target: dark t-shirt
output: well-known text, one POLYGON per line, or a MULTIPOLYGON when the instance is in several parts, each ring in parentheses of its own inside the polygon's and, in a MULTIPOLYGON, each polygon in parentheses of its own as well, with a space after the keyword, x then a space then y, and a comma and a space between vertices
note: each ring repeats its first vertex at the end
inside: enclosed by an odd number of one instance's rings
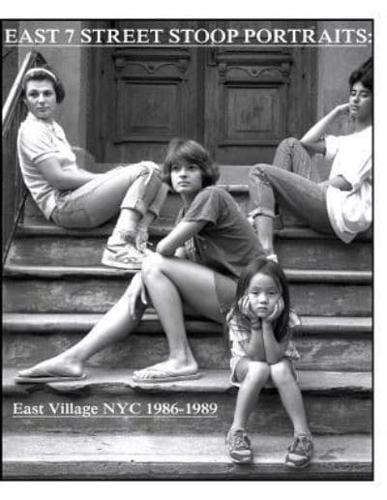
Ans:
POLYGON ((187 209, 183 208, 180 212, 177 221, 187 221, 191 222, 206 221, 205 225, 193 239, 195 256, 191 259, 223 274, 238 279, 243 268, 247 266, 249 262, 265 255, 255 233, 237 204, 229 193, 222 188, 215 186, 209 186, 200 191, 187 209))

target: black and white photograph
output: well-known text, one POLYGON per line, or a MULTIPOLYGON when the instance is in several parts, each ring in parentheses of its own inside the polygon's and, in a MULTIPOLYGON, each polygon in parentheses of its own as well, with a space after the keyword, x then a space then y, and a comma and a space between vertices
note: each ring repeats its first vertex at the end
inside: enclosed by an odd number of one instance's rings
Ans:
POLYGON ((254 17, 216 18, 131 18, 129 8, 127 18, 2 19, 2 196, 3 314, 2 337, 3 478, 7 481, 374 481, 374 195, 374 18, 309 18, 254 17))

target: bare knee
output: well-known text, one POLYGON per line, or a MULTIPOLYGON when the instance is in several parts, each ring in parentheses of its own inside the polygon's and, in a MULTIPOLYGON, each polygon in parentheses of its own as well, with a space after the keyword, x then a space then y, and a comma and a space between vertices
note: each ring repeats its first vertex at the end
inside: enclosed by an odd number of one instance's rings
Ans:
POLYGON ((142 263, 141 273, 145 283, 147 279, 155 273, 158 273, 162 271, 163 256, 158 253, 154 253, 145 257, 142 263))
POLYGON ((270 369, 268 364, 264 362, 256 361, 251 361, 248 366, 246 377, 258 383, 264 383, 268 380, 270 373, 270 369))
POLYGON ((249 171, 248 177, 250 181, 255 181, 259 180, 265 183, 269 184, 269 182, 266 173, 272 166, 272 165, 262 163, 255 165, 250 168, 249 171))
POLYGON ((300 144, 299 140, 293 137, 289 137, 284 139, 280 142, 279 147, 283 147, 290 148, 294 147, 296 144, 300 144))
POLYGON ((155 162, 151 161, 143 161, 141 162, 140 163, 141 168, 142 166, 143 171, 149 174, 152 173, 157 175, 161 175, 161 170, 160 168, 155 162))
POLYGON ((284 384, 288 382, 293 379, 292 371, 290 366, 290 362, 287 360, 282 360, 277 363, 270 365, 269 369, 271 377, 273 381, 276 386, 284 384))

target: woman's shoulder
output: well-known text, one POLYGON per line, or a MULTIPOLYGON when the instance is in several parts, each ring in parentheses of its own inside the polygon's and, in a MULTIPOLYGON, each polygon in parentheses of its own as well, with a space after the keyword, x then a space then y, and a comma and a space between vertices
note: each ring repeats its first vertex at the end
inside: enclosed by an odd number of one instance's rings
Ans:
POLYGON ((31 117, 29 114, 26 119, 20 124, 19 130, 19 134, 23 139, 29 138, 34 139, 32 138, 40 137, 49 133, 47 125, 44 121, 31 117))
POLYGON ((227 195, 226 191, 222 188, 218 186, 214 185, 209 186, 205 187, 198 192, 195 198, 195 201, 199 200, 216 199, 224 197, 224 193, 225 194, 227 195))
POLYGON ((228 201, 233 199, 229 192, 223 187, 218 185, 212 185, 206 187, 201 190, 201 193, 203 193, 203 196, 214 197, 228 201))
POLYGON ((225 192, 224 188, 221 187, 217 185, 211 185, 202 189, 202 192, 215 193, 221 193, 225 192))

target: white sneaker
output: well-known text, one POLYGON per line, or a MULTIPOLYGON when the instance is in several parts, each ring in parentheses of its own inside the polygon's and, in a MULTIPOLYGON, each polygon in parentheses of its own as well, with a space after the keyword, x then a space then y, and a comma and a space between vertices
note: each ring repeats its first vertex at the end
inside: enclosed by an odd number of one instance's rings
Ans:
POLYGON ((106 266, 113 267, 130 270, 141 270, 142 264, 144 258, 144 254, 135 248, 134 245, 128 243, 124 245, 114 245, 106 247, 104 251, 101 263, 106 266))
POLYGON ((148 247, 147 242, 144 242, 140 245, 138 245, 138 251, 143 255, 141 256, 146 257, 155 253, 152 249, 148 247))

